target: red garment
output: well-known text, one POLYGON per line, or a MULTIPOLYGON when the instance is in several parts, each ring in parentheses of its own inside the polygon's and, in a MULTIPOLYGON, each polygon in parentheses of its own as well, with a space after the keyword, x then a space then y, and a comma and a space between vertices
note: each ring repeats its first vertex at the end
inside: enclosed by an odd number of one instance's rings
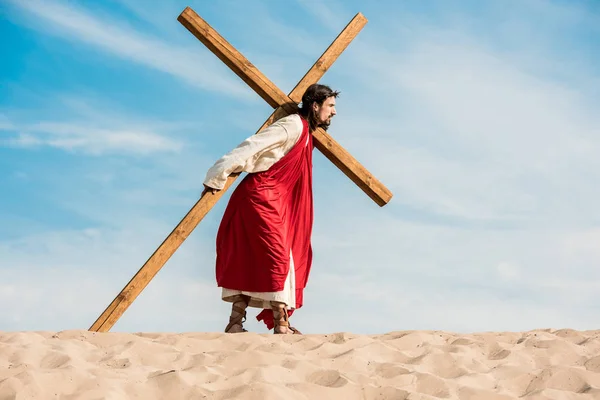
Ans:
MULTIPOLYGON (((217 234, 217 246, 216 277, 219 287, 242 291, 261 292, 274 292, 283 290, 290 266, 290 249, 293 256, 295 271, 296 295, 296 308, 301 308, 303 300, 303 291, 307 282, 312 262, 311 238, 313 221, 312 173, 312 157, 313 143, 306 119, 302 118, 303 131, 299 140, 289 152, 266 171, 248 174, 240 183, 233 193, 226 209, 217 234)), ((263 321, 269 329, 273 328, 273 315, 271 309, 265 309, 256 318, 263 321)))

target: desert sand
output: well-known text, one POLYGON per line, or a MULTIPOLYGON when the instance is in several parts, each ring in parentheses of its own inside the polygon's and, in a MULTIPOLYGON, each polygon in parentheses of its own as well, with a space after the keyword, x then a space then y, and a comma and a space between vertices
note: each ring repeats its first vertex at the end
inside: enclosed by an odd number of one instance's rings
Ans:
POLYGON ((459 334, 431 331, 407 331, 376 335, 359 335, 344 333, 325 335, 297 335, 197 333, 158 334, 94 333, 82 330, 55 332, 0 332, 0 399, 270 399, 472 399, 493 400, 523 398, 532 399, 600 399, 600 331, 543 330, 515 333, 492 332, 473 334, 459 334))

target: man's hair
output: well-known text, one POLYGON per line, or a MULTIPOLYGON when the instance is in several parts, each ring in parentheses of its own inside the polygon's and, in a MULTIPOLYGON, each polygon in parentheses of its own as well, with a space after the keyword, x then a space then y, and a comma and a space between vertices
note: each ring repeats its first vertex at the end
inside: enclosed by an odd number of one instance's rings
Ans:
POLYGON ((299 112, 308 122, 310 131, 312 131, 319 127, 321 127, 327 131, 328 125, 319 123, 318 119, 313 109, 313 103, 316 103, 321 106, 325 100, 330 97, 338 98, 339 92, 337 91, 333 91, 329 86, 315 83, 308 87, 302 97, 301 106, 299 112))

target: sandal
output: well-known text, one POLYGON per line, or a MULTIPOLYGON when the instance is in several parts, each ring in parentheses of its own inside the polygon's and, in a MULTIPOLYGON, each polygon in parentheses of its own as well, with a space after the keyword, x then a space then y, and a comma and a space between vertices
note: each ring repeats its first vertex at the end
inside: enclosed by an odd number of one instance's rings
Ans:
POLYGON ((288 329, 292 331, 294 335, 295 334, 302 335, 302 333, 297 329, 291 326, 288 326, 288 329))
MULTIPOLYGON (((247 330, 243 328, 243 324, 246 320, 246 309, 248 306, 250 298, 244 295, 239 295, 234 299, 232 307, 232 315, 233 315, 234 311, 238 314, 237 316, 230 316, 229 320, 229 324, 225 327, 225 333, 231 333, 229 332, 234 326, 238 325, 241 327, 241 331, 239 333, 243 332, 247 332, 247 330), (242 303, 244 306, 238 306, 238 303, 242 303)), ((238 333, 237 331, 232 333, 238 333)))
POLYGON ((289 317, 286 309, 284 303, 273 303, 271 308, 273 312, 274 328, 274 334, 302 334, 299 330, 289 325, 289 317), (279 331, 280 326, 285 328, 284 332, 279 331))

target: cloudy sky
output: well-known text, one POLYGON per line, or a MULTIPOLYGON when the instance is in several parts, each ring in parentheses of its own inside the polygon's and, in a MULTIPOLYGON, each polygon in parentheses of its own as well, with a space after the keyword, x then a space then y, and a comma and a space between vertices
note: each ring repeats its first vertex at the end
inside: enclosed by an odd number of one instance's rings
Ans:
MULTIPOLYGON (((376 333, 412 329, 452 330, 462 332, 548 328, 592 329, 600 325, 600 39, 600 6, 588 1, 416 1, 388 2, 299 0, 286 2, 110 0, 98 5, 81 1, 0 1, 1 54, 0 73, 0 331, 87 329, 197 200, 207 168, 261 125, 272 109, 175 20, 186 5, 191 7, 287 93, 359 10, 370 22, 320 81, 342 91, 330 133, 394 193, 391 203, 381 209, 316 150, 314 169, 316 219, 313 240, 315 258, 303 309, 293 317, 296 326, 307 333, 339 332, 376 333)), ((230 306, 222 301, 214 280, 214 238, 228 195, 208 215, 114 327, 112 331, 222 331, 227 321, 230 306)), ((247 327, 256 332, 266 332, 251 310, 247 327)))

